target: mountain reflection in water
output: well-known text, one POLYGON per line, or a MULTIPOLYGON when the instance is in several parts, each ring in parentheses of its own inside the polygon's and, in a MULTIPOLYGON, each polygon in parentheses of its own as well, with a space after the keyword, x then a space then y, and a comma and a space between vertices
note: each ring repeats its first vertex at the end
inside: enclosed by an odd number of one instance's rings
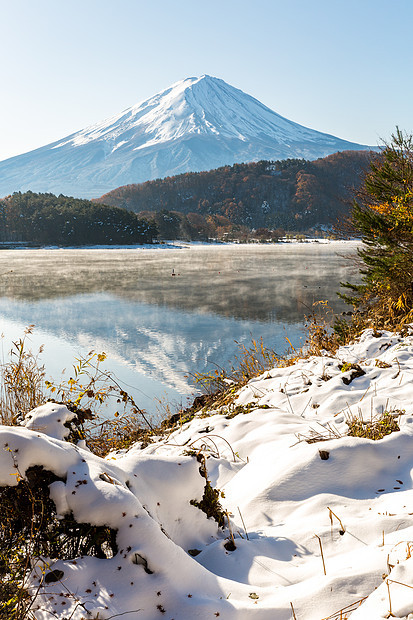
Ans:
POLYGON ((66 347, 75 353, 91 349, 104 350, 109 356, 109 363, 121 380, 140 386, 137 397, 142 407, 153 409, 152 398, 162 396, 179 401, 194 391, 188 373, 205 370, 216 365, 228 367, 237 351, 236 341, 248 345, 252 338, 263 338, 265 344, 281 353, 286 349, 286 335, 296 346, 302 337, 304 316, 310 314, 314 300, 327 299, 336 311, 343 307, 336 295, 340 281, 355 277, 356 268, 343 255, 355 254, 355 243, 318 244, 314 243, 253 246, 195 246, 183 249, 126 249, 5 250, 0 253, 0 319, 7 338, 18 338, 26 325, 35 324, 45 346, 44 359, 48 370, 51 365, 47 358, 48 340, 56 339, 61 343, 60 350, 66 347))

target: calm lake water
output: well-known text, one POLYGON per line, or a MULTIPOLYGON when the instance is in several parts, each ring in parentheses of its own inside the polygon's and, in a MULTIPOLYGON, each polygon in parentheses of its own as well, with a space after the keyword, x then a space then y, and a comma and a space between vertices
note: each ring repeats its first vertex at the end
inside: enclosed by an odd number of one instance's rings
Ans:
POLYGON ((36 325, 29 346, 34 350, 45 344, 41 360, 45 363, 47 374, 57 380, 64 369, 70 370, 75 358, 91 350, 107 352, 108 358, 106 365, 127 387, 141 407, 154 414, 159 408, 158 400, 170 402, 175 406, 186 405, 194 390, 190 374, 216 367, 229 367, 238 349, 237 342, 248 346, 252 339, 263 338, 265 344, 280 353, 288 348, 286 337, 297 347, 302 342, 304 317, 311 313, 314 300, 328 300, 336 312, 346 308, 336 296, 340 280, 354 279, 357 270, 352 261, 345 258, 355 253, 356 243, 334 242, 330 244, 317 243, 265 245, 201 245, 172 249, 57 249, 1 250, 0 255, 0 330, 2 334, 3 359, 7 358, 12 341, 18 339, 29 324, 36 325))

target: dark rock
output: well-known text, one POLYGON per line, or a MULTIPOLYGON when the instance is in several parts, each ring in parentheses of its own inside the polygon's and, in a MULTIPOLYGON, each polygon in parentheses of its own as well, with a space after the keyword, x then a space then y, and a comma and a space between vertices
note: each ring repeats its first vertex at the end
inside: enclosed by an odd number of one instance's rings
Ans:
POLYGON ((230 540, 229 540, 224 544, 224 548, 228 551, 234 551, 236 548, 236 546, 232 539, 230 540))
POLYGON ((64 574, 64 572, 60 570, 56 569, 54 570, 49 572, 45 575, 44 582, 48 584, 50 583, 54 583, 59 581, 63 578, 64 574))

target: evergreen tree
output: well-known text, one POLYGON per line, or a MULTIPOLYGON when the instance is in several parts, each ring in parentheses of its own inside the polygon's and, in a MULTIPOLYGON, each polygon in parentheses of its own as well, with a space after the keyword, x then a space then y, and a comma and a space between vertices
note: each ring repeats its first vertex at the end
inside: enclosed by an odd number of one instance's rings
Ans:
POLYGON ((38 244, 78 245, 97 244, 130 244, 151 243, 158 233, 155 223, 138 217, 136 213, 117 207, 112 207, 86 200, 72 198, 61 195, 57 196, 49 193, 39 194, 28 191, 24 193, 19 192, 0 200, 0 237, 2 241, 23 241, 38 244))
POLYGON ((344 285, 352 291, 352 295, 342 297, 357 308, 359 313, 371 319, 374 325, 393 326, 413 320, 413 137, 396 128, 390 142, 385 144, 379 157, 373 159, 362 189, 359 193, 353 209, 353 225, 361 234, 364 245, 358 252, 361 262, 362 285, 348 284, 344 285))

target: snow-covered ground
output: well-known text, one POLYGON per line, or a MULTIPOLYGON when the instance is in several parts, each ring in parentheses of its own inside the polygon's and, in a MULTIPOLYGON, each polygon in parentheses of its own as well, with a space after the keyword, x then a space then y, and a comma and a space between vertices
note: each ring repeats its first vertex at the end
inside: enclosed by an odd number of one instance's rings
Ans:
POLYGON ((25 428, 0 427, 0 485, 17 484, 16 465, 21 475, 32 465, 43 465, 62 479, 50 485, 51 496, 62 515, 72 510, 77 521, 116 528, 119 553, 109 560, 86 557, 52 563, 51 568, 61 570, 60 581, 46 585, 38 594, 36 618, 111 618, 226 619, 310 620, 337 619, 370 620, 392 617, 413 619, 413 561, 410 556, 413 545, 413 335, 401 336, 384 331, 379 336, 368 329, 357 343, 340 348, 335 356, 302 358, 289 367, 272 369, 244 386, 230 409, 217 411, 208 417, 199 416, 143 450, 137 444, 127 452, 100 458, 63 440, 68 413, 64 406, 48 404, 33 413, 25 428), (205 483, 196 453, 203 452, 211 485, 225 493, 220 502, 229 515, 236 548, 231 551, 229 528, 222 529, 189 501, 201 500, 205 483), (384 411, 404 411, 399 419, 400 430, 377 441, 347 436, 347 420, 356 415, 370 420, 384 411), (365 374, 352 379, 353 371, 344 363, 358 364, 365 374))

